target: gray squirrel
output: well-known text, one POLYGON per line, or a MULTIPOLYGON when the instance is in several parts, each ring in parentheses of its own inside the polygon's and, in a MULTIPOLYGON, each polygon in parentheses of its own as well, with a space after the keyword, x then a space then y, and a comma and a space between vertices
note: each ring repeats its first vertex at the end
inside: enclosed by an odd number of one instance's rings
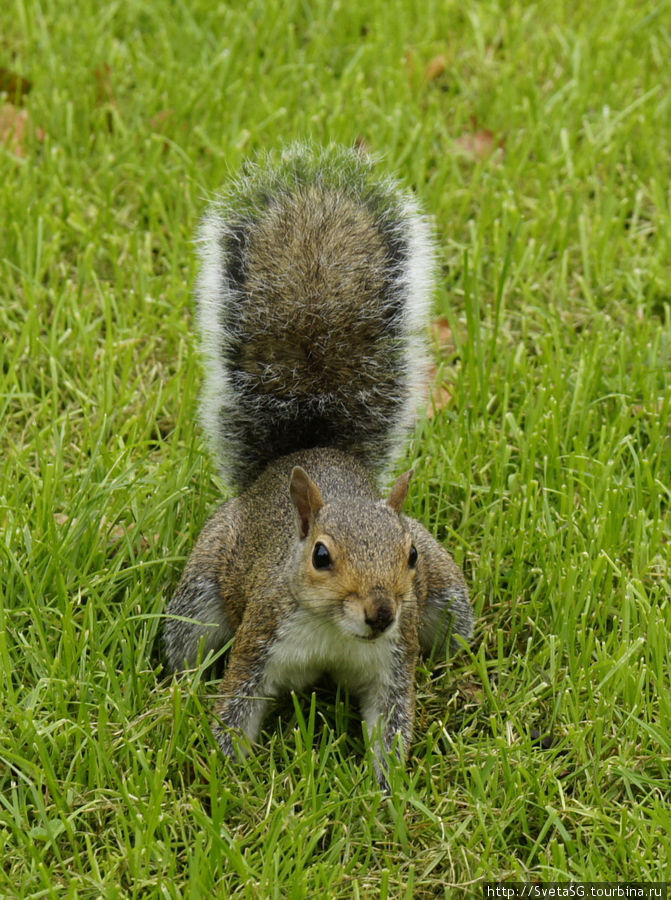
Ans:
POLYGON ((465 580, 454 560, 421 524, 401 512, 412 472, 399 476, 385 500, 376 486, 400 453, 423 398, 427 369, 426 327, 433 285, 434 249, 429 227, 412 197, 393 180, 376 175, 372 161, 351 149, 294 144, 280 154, 261 157, 212 204, 199 233, 201 269, 197 287, 198 321, 205 363, 202 420, 224 475, 236 495, 221 506, 203 528, 167 609, 162 642, 170 671, 190 667, 234 638, 215 713, 214 733, 223 753, 248 752, 272 700, 285 691, 304 689, 326 672, 357 695, 372 744, 378 782, 387 790, 390 756, 406 757, 412 737, 418 652, 445 656, 473 634, 473 615, 465 580))

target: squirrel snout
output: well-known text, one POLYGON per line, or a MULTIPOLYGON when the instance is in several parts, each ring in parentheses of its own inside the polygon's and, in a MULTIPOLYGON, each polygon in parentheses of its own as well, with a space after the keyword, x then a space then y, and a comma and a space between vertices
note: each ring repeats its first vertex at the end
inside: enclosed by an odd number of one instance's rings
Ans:
POLYGON ((369 626, 375 635, 382 634, 394 621, 395 615, 390 601, 386 599, 381 600, 374 600, 364 605, 364 618, 365 624, 369 626))

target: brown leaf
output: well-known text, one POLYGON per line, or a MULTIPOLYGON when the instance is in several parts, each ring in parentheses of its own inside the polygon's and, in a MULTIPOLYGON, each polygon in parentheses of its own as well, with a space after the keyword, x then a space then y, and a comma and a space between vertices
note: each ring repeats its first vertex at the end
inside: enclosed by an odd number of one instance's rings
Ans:
MULTIPOLYGON (((136 528, 136 523, 118 523, 112 526, 107 518, 103 515, 100 522, 100 531, 105 530, 107 537, 111 544, 116 544, 123 540, 125 537, 132 536, 136 528)), ((140 538, 140 545, 142 549, 147 549, 158 544, 160 538, 159 534, 155 533, 151 535, 142 534, 140 538)))
POLYGON ((32 82, 20 75, 3 67, 0 67, 0 93, 5 93, 14 104, 18 104, 32 89, 32 82))
POLYGON ((96 98, 98 106, 107 107, 105 117, 107 129, 110 133, 114 133, 114 115, 111 107, 116 106, 116 100, 112 86, 112 68, 108 63, 104 63, 95 69, 94 72, 97 84, 97 96, 96 98))
MULTIPOLYGON (((98 528, 100 532, 104 533, 111 544, 117 544, 127 536, 132 534, 136 527, 136 523, 130 523, 126 525, 122 523, 112 524, 108 518, 103 514, 98 523, 98 528)), ((71 525, 74 527, 78 521, 77 517, 71 517, 64 513, 54 513, 53 518, 57 525, 66 527, 71 525)), ((142 549, 147 549, 158 544, 160 540, 160 536, 157 532, 151 535, 142 535, 140 541, 142 549)))
POLYGON ((150 124, 153 131, 158 132, 164 132, 164 125, 174 114, 174 109, 170 108, 169 109, 158 111, 150 120, 150 124))
POLYGON ((100 525, 100 531, 105 530, 108 540, 112 543, 117 543, 129 534, 135 527, 134 523, 132 523, 125 525, 121 523, 111 526, 103 515, 100 525))
POLYGON ((455 351, 455 344, 451 327, 446 317, 439 317, 432 322, 430 327, 432 340, 438 360, 436 364, 432 366, 429 375, 430 384, 429 401, 426 414, 427 418, 431 418, 448 405, 452 397, 448 385, 439 375, 439 364, 442 359, 455 351))
POLYGON ((26 109, 20 109, 9 102, 0 107, 0 143, 4 144, 9 151, 20 157, 26 157, 24 143, 30 115, 26 109))
POLYGON ((435 80, 442 75, 446 71, 447 65, 446 57, 441 54, 433 58, 427 65, 425 71, 425 77, 427 81, 435 80))
POLYGON ((109 64, 105 62, 94 70, 97 86, 97 104, 102 105, 108 103, 115 104, 115 98, 112 86, 112 82, 111 78, 112 68, 109 64))
POLYGON ((360 134, 355 138, 354 145, 355 149, 360 157, 365 160, 369 156, 370 152, 368 144, 365 137, 360 134))
POLYGON ((449 321, 446 317, 441 317, 431 322, 431 332, 433 340, 438 349, 439 354, 442 355, 452 352, 455 348, 452 330, 450 326, 449 321))
POLYGON ((502 139, 496 140, 494 133, 488 129, 482 129, 472 132, 468 132, 456 139, 455 144, 467 155, 475 159, 481 160, 485 160, 489 158, 496 152, 503 156, 504 140, 502 139))
POLYGON ((73 518, 63 513, 54 513, 53 518, 57 525, 61 526, 70 524, 72 521, 72 524, 76 524, 77 520, 76 518, 77 517, 73 518))
POLYGON ((414 81, 415 73, 416 72, 415 55, 413 50, 409 49, 406 53, 404 57, 404 62, 408 71, 411 82, 414 81))

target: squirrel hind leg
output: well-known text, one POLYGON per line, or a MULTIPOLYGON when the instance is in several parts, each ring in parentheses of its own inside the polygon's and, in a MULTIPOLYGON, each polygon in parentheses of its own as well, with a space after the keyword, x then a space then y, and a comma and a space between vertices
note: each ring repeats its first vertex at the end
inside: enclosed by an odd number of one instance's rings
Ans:
POLYGON ((416 520, 407 518, 407 523, 417 550, 419 559, 415 589, 419 608, 419 639, 422 655, 438 660, 454 654, 462 645, 462 639, 469 643, 473 636, 474 616, 467 585, 462 572, 450 555, 434 537, 416 520))
POLYGON ((419 634, 420 647, 423 655, 427 658, 438 660, 454 655, 462 646, 462 641, 470 642, 473 635, 474 618, 471 603, 465 585, 446 584, 444 592, 434 592, 427 597, 420 623, 419 634))
POLYGON ((196 665, 200 659, 205 659, 209 653, 218 651, 233 637, 234 631, 223 606, 219 589, 215 581, 209 575, 189 572, 188 567, 167 608, 163 636, 164 655, 170 672, 177 672, 196 665))

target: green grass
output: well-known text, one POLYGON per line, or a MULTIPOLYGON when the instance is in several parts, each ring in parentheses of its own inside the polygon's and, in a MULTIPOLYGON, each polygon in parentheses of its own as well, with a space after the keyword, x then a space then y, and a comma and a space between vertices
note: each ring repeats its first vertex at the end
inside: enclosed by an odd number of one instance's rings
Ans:
POLYGON ((207 2, 10 0, 0 10, 0 65, 32 80, 22 157, 0 147, 0 850, 0 897, 430 897, 479 892, 482 880, 671 880, 671 673, 671 101, 668 89, 671 7, 667 2, 459 3, 207 2), (466 569, 479 618, 477 640, 449 667, 419 671, 417 733, 406 773, 395 773, 394 800, 385 803, 369 773, 355 704, 326 686, 287 702, 268 721, 255 755, 243 767, 219 759, 208 723, 210 685, 165 680, 154 653, 161 615, 196 535, 222 493, 194 422, 200 374, 192 328, 193 232, 207 197, 250 152, 304 137, 350 143, 359 137, 417 192, 440 236, 442 275, 435 311, 451 321, 456 348, 442 360, 453 400, 418 430, 410 452, 418 465, 407 510, 428 524, 466 569), (488 159, 473 158, 456 139, 487 128, 504 149, 488 159), (444 73, 427 80, 424 67, 442 54, 444 73), (535 732, 555 738, 544 750, 535 732))

